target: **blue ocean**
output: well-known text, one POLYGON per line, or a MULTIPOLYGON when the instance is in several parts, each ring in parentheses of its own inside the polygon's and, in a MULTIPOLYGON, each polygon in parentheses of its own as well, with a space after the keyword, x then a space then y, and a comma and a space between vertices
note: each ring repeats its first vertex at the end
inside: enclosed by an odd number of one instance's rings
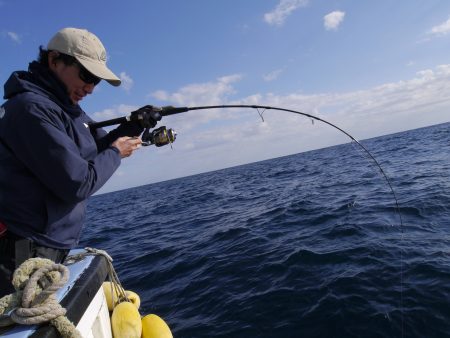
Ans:
POLYGON ((96 196, 89 200, 87 220, 80 245, 106 249, 114 259, 114 265, 125 288, 139 294, 142 302, 140 314, 156 313, 167 322, 175 337, 450 337, 450 122, 361 141, 380 163, 390 180, 397 196, 399 208, 389 187, 378 168, 357 144, 351 142, 336 146, 96 196))

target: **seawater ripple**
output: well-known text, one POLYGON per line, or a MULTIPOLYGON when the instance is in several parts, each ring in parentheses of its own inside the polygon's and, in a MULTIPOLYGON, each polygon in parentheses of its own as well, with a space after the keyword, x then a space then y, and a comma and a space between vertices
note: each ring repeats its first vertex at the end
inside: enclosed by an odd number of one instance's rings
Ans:
POLYGON ((113 256, 115 266, 125 287, 138 293, 142 301, 141 314, 156 313, 167 321, 176 337, 402 337, 442 337, 450 335, 450 251, 449 247, 450 209, 450 124, 448 123, 361 141, 379 161, 390 178, 398 197, 404 224, 401 228, 393 196, 378 169, 351 143, 289 156, 96 196, 90 199, 86 224, 80 245, 105 249, 113 256))

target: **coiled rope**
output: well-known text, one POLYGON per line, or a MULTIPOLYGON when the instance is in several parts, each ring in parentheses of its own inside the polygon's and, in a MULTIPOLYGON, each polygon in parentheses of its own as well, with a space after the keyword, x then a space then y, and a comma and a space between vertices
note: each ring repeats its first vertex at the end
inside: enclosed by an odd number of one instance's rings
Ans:
POLYGON ((55 327, 64 338, 69 337, 81 338, 81 334, 76 329, 74 325, 65 317, 66 311, 58 302, 54 293, 63 286, 67 281, 69 277, 69 271, 67 267, 61 264, 56 264, 51 260, 43 258, 30 258, 19 266, 14 272, 12 283, 16 292, 0 299, 0 327, 8 326, 15 323, 28 325, 39 324, 48 322, 55 327))
MULTIPOLYGON (((66 284, 69 277, 69 270, 64 264, 56 264, 51 260, 43 258, 30 258, 19 266, 14 272, 12 283, 16 292, 6 296, 0 299, 0 328, 16 324, 34 325, 48 322, 56 328, 63 338, 81 338, 82 336, 73 324, 65 317, 66 311, 58 302, 54 293, 66 284)), ((108 277, 111 282, 111 289, 114 284, 115 292, 112 292, 114 302, 115 295, 120 299, 118 301, 129 300, 114 268, 112 263, 113 259, 106 251, 87 247, 85 251, 67 257, 65 263, 69 265, 79 261, 88 256, 99 255, 105 257, 108 265, 108 277)))

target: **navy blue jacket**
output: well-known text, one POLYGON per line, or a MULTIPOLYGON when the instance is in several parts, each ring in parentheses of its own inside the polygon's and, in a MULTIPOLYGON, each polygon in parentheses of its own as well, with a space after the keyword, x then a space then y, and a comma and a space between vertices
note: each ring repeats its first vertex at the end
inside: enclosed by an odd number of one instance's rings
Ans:
POLYGON ((120 164, 121 158, 117 149, 109 145, 120 136, 138 136, 143 129, 132 123, 122 125, 108 134, 100 129, 92 133, 87 125, 91 120, 79 106, 72 103, 64 85, 51 71, 34 61, 27 71, 14 72, 5 84, 4 103, 0 109, 0 221, 6 224, 8 230, 20 236, 28 238, 40 245, 54 248, 65 249, 74 247, 78 242, 85 217, 86 200, 106 183, 120 164))

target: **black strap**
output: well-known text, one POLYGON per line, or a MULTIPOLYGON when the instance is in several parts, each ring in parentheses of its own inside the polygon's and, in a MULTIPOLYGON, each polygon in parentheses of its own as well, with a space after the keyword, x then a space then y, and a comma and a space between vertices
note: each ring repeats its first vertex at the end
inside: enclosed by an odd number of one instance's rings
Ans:
POLYGON ((28 259, 32 257, 32 246, 33 242, 31 240, 24 238, 22 238, 15 241, 15 262, 16 268, 19 266, 28 259))

